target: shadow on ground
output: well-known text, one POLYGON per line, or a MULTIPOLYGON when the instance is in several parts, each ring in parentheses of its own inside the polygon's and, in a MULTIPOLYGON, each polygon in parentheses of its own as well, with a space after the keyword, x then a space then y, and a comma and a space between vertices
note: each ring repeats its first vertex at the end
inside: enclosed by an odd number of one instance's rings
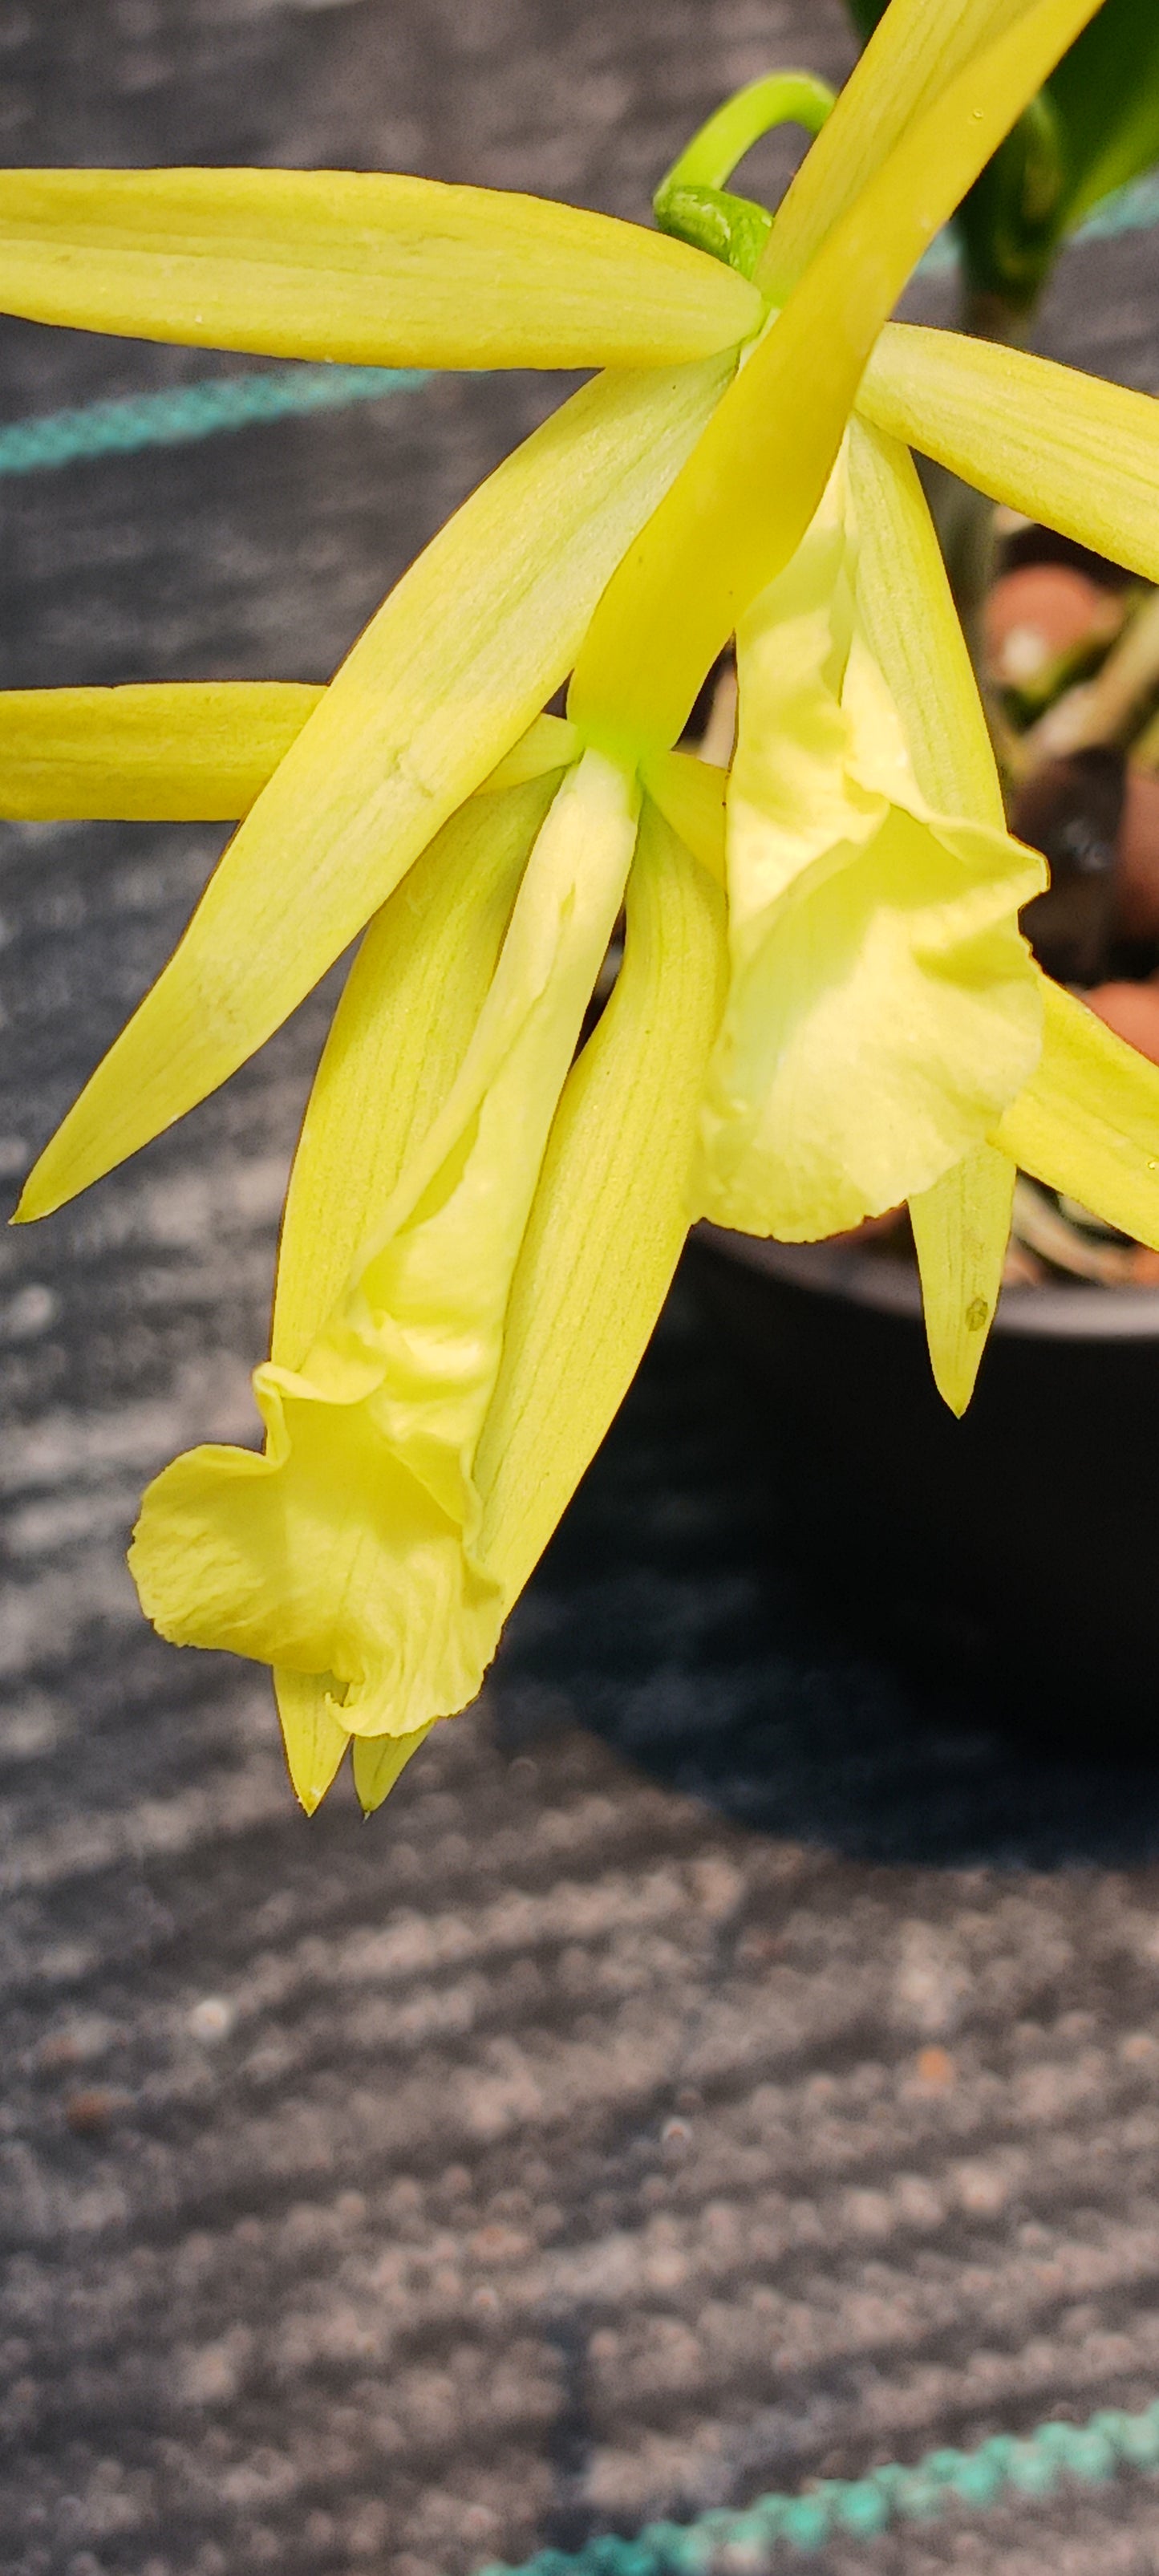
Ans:
POLYGON ((999 1648, 904 1591, 860 1591, 847 1565, 825 1562, 796 1529, 793 1494, 778 1470, 774 1427, 755 1410, 752 1386, 720 1353, 712 1325, 681 1278, 636 1385, 511 1626, 497 1676, 500 1722, 510 1741, 577 1716, 662 1783, 703 1800, 747 1826, 874 1861, 1047 1867, 1076 1862, 1133 1863, 1159 1854, 1159 1707, 1154 1754, 1147 1745, 1148 1712, 1094 1687, 1069 1692, 1045 1674, 1014 1679, 999 1648))

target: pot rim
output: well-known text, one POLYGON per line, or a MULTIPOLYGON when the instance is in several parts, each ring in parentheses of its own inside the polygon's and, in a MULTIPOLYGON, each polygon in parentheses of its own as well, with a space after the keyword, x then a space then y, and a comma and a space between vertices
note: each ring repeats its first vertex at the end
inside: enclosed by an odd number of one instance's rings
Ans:
MULTIPOLYGON (((915 1268, 840 1242, 790 1244, 744 1235, 703 1220, 694 1226, 691 1240, 768 1278, 921 1323, 921 1295, 915 1268)), ((1001 1290, 993 1331, 1013 1337, 1087 1341, 1116 1340, 1159 1340, 1159 1287, 1116 1287, 1080 1282, 1065 1286, 1011 1286, 1001 1290)))

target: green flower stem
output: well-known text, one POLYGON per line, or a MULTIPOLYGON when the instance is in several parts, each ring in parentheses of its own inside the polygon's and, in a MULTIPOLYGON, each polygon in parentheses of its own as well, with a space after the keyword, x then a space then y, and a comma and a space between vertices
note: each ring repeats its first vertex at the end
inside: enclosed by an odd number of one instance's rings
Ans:
POLYGON ((674 187, 690 186, 723 189, 742 156, 765 134, 781 123, 798 123, 815 136, 834 106, 835 94, 824 81, 808 73, 780 72, 759 77, 732 95, 698 130, 662 181, 657 197, 674 187))
POLYGON ((749 83, 721 106, 692 139, 655 192, 654 209, 659 228, 722 260, 748 278, 753 276, 772 227, 772 213, 758 202, 728 193, 725 184, 739 160, 767 132, 781 123, 797 123, 816 135, 834 105, 834 94, 822 80, 806 73, 774 73, 749 83))

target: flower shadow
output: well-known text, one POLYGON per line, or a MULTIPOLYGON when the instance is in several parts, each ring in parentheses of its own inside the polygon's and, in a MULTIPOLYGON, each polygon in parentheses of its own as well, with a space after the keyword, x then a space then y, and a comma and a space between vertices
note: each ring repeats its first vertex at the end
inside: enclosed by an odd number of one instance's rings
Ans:
POLYGON ((1012 1867, 1137 1864, 1159 1857, 1159 1713, 1048 1666, 1017 1671, 1004 1645, 952 1611, 932 1612, 918 1587, 860 1580, 847 1559, 823 1555, 797 1528, 796 1498, 750 1380, 726 1362, 716 1330, 681 1276, 634 1388, 511 1623, 494 1679, 495 1718, 505 1744, 524 1743, 561 1724, 580 1724, 673 1791, 703 1801, 754 1832, 830 1848, 864 1863, 1012 1867))

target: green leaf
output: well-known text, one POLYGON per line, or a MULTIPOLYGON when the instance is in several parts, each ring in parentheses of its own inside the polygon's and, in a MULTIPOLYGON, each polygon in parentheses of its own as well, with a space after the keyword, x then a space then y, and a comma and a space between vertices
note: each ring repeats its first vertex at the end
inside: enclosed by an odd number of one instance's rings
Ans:
POLYGON ((1062 217, 1068 229, 1078 223, 1100 199, 1159 160, 1159 13, 1154 0, 1104 0, 1103 8, 1056 69, 1047 85, 1064 133, 1068 183, 1062 217))

